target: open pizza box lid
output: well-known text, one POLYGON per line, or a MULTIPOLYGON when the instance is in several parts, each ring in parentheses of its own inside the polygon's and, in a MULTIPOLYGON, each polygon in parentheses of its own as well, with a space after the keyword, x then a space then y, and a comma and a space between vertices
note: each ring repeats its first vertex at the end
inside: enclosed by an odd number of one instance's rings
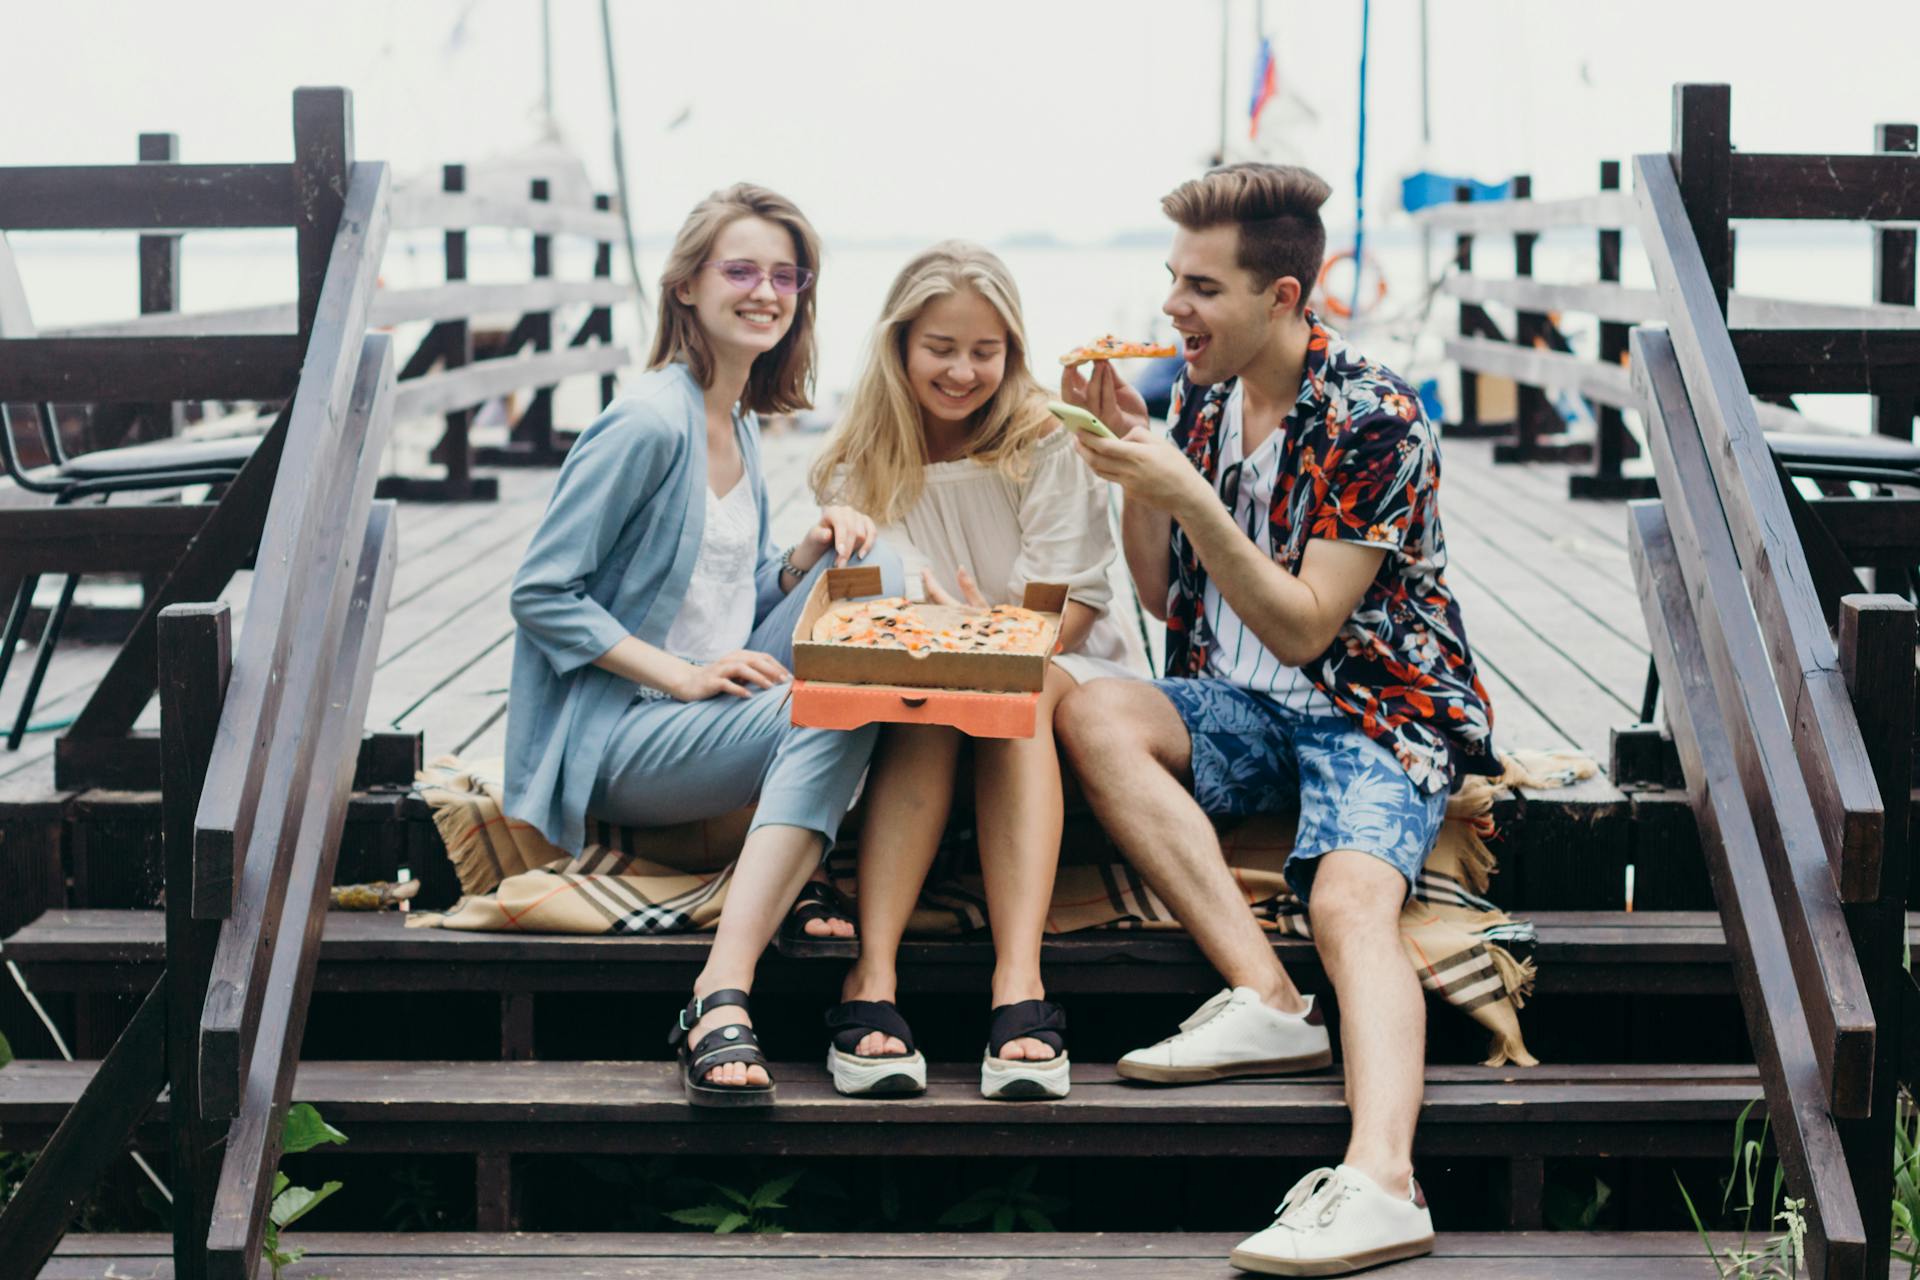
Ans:
POLYGON ((813 624, 837 601, 882 595, 881 575, 876 566, 829 570, 815 582, 795 630, 791 716, 797 726, 847 730, 878 722, 936 724, 954 727, 974 737, 1031 738, 1036 730, 1038 700, 1068 594, 1065 584, 1029 584, 1023 606, 1049 617, 1042 653, 934 653, 918 655, 902 650, 874 649, 812 641, 813 624))
POLYGON ((1023 606, 1045 616, 1047 626, 1040 652, 1002 653, 909 652, 905 650, 868 648, 812 640, 814 624, 836 602, 882 595, 881 573, 877 565, 829 570, 815 581, 794 632, 793 673, 799 679, 857 685, 878 685, 1000 693, 1037 693, 1042 689, 1069 590, 1064 584, 1028 584, 1023 606))

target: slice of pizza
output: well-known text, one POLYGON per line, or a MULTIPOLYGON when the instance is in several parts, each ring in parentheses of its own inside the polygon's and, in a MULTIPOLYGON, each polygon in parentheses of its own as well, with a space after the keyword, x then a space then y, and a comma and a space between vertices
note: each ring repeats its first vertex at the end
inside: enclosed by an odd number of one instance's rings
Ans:
POLYGON ((1083 362, 1115 359, 1168 357, 1178 354, 1178 348, 1172 343, 1133 342, 1121 340, 1111 333, 1061 356, 1061 365, 1075 365, 1083 362))

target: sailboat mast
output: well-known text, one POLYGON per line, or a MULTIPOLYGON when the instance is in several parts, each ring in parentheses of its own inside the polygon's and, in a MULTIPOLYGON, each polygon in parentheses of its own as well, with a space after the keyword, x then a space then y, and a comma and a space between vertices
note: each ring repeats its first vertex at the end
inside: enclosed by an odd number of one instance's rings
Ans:
POLYGON ((1229 77, 1229 45, 1231 0, 1220 0, 1220 70, 1218 140, 1215 164, 1225 164, 1227 159, 1230 84, 1229 77))
POLYGON ((554 113, 551 14, 551 0, 541 0, 542 86, 543 123, 549 133, 553 132, 554 113))

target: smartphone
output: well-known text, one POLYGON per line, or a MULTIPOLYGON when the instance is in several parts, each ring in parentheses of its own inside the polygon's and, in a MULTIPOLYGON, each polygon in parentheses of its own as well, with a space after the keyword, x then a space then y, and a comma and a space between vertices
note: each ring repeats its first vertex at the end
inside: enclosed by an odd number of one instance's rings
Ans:
POLYGON ((1119 438, 1099 418, 1087 410, 1055 399, 1047 404, 1047 409, 1069 427, 1091 435, 1114 439, 1119 438))

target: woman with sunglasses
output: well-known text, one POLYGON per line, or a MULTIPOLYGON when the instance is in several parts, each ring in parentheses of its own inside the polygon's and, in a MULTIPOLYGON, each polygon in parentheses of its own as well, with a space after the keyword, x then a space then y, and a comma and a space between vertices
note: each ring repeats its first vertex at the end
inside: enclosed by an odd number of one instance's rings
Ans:
POLYGON ((899 561, 876 547, 874 522, 846 506, 828 506, 805 538, 783 552, 771 544, 756 414, 806 408, 813 372, 817 235, 795 206, 771 191, 741 183, 702 200, 679 232, 661 280, 658 322, 648 371, 575 442, 512 588, 511 605, 519 629, 509 707, 506 811, 572 853, 582 848, 587 813, 621 825, 658 826, 716 817, 758 800, 751 828, 734 868, 709 959, 668 1039, 678 1047, 687 1100, 705 1106, 767 1105, 775 1090, 747 1014, 756 961, 832 841, 868 762, 876 730, 832 731, 793 727, 786 706, 792 631, 811 579, 831 564, 871 559, 881 565, 889 593, 901 591, 899 561))

